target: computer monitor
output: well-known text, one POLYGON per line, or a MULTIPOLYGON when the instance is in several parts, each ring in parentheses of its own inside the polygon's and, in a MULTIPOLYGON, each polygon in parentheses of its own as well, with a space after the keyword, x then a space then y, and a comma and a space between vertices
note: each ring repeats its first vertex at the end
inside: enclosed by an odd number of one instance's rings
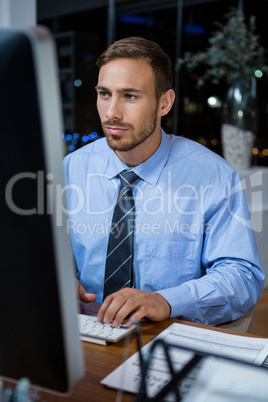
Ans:
POLYGON ((0 29, 0 181, 1 185, 0 216, 0 378, 14 381, 26 376, 35 388, 60 393, 68 393, 83 376, 84 366, 77 319, 78 303, 75 286, 75 269, 70 240, 66 231, 66 211, 64 205, 64 184, 62 160, 64 156, 62 139, 63 121, 61 107, 55 47, 51 35, 45 28, 27 29, 8 29, 0 29))

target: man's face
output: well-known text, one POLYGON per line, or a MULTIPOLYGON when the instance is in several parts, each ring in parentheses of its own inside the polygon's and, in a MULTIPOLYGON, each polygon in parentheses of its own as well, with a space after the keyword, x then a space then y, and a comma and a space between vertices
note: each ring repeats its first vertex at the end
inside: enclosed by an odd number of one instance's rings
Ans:
POLYGON ((97 106, 104 133, 107 138, 109 146, 116 151, 128 151, 139 146, 141 147, 145 146, 147 138, 160 137, 160 118, 158 115, 158 103, 156 99, 155 94, 153 71, 148 63, 142 60, 122 59, 118 59, 108 63, 100 68, 98 83, 96 88, 97 92, 97 106))

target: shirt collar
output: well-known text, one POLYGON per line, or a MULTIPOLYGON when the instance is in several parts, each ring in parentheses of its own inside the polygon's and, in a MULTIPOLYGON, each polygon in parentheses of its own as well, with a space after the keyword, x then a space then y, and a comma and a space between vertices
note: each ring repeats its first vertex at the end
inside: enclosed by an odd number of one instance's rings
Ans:
MULTIPOLYGON (((155 186, 156 186, 161 172, 164 167, 169 156, 170 150, 170 145, 169 136, 161 128, 161 136, 162 136, 160 145, 153 155, 145 161, 139 165, 135 167, 130 169, 136 173, 141 179, 155 186)), ((107 168, 111 179, 115 177, 123 170, 129 170, 129 167, 122 162, 112 150, 112 152, 107 168)))

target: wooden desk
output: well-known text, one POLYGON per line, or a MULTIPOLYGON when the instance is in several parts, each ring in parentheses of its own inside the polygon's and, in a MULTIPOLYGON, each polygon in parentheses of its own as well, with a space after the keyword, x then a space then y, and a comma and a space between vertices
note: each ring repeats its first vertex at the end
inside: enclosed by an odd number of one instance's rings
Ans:
MULTIPOLYGON (((83 342, 83 346, 85 362, 85 377, 75 388, 71 394, 65 397, 61 397, 42 392, 40 393, 41 401, 54 402, 60 401, 77 402, 107 402, 116 400, 117 391, 107 388, 100 384, 100 381, 123 362, 124 357, 124 339, 115 344, 111 344, 106 346, 83 342)), ((146 321, 142 322, 142 346, 153 340, 157 335, 174 322, 195 326, 212 329, 216 331, 241 335, 246 335, 236 332, 215 328, 175 319, 168 319, 159 323, 155 323, 146 321)), ((90 304, 82 304, 81 312, 86 314, 95 315, 99 306, 94 303, 90 304)), ((128 357, 137 351, 136 339, 133 333, 129 347, 129 353, 128 357)), ((136 398, 132 395, 124 393, 121 401, 132 401, 136 398)))

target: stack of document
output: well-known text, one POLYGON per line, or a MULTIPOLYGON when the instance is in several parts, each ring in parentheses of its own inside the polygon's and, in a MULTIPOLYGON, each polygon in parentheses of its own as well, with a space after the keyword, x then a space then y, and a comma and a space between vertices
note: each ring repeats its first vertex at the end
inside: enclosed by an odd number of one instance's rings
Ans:
MULTIPOLYGON (((174 323, 160 334, 156 339, 142 348, 141 353, 143 361, 149 361, 149 366, 145 379, 147 395, 151 398, 155 397, 169 382, 172 378, 163 348, 157 346, 152 353, 152 346, 155 340, 163 340, 166 344, 170 345, 169 350, 174 371, 179 372, 192 358, 195 351, 215 357, 207 357, 201 360, 198 364, 178 385, 179 392, 184 402, 211 402, 239 401, 248 402, 266 402, 268 393, 268 339, 234 335, 202 328, 174 323)), ((103 385, 113 388, 133 393, 139 393, 142 381, 140 361, 140 353, 137 352, 101 381, 103 385)), ((176 396, 171 393, 165 400, 170 401, 176 400, 176 396)))

